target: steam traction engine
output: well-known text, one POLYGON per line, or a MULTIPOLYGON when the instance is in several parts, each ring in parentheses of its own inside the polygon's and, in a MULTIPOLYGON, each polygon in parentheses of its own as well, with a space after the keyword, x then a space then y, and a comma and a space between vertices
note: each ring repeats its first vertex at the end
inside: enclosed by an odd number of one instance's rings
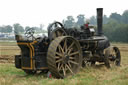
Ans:
POLYGON ((33 74, 37 72, 38 71, 45 71, 49 70, 52 74, 53 75, 58 78, 63 78, 76 73, 80 69, 81 65, 83 67, 88 65, 89 62, 91 65, 96 63, 97 62, 103 62, 106 66, 106 67, 110 68, 111 64, 112 61, 114 65, 119 66, 120 66, 121 57, 120 56, 120 52, 118 48, 116 47, 112 47, 111 51, 110 48, 110 43, 108 39, 103 35, 102 28, 102 8, 98 8, 97 11, 97 25, 98 31, 97 29, 97 34, 95 34, 93 29, 88 27, 88 29, 86 29, 83 25, 80 30, 76 29, 68 29, 63 26, 64 25, 59 22, 55 22, 51 24, 48 28, 48 36, 44 36, 36 38, 33 35, 34 31, 32 29, 28 29, 25 34, 27 38, 28 39, 25 39, 18 35, 16 35, 16 38, 18 46, 21 48, 21 55, 16 55, 15 58, 15 64, 16 68, 19 68, 23 70, 27 73, 29 74, 33 74))

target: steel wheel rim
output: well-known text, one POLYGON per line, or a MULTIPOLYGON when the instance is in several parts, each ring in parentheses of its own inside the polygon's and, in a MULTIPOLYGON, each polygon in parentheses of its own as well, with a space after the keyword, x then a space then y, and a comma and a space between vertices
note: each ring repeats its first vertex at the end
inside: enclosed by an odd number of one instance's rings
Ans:
POLYGON ((76 73, 78 71, 79 71, 80 66, 81 68, 82 60, 82 52, 80 47, 80 43, 79 45, 78 41, 71 37, 65 36, 61 36, 63 37, 59 37, 52 41, 53 43, 52 42, 50 46, 49 46, 47 58, 48 60, 48 65, 50 70, 53 74, 54 75, 56 76, 54 77, 63 78, 64 78, 70 75, 72 75, 76 73), (65 44, 67 41, 67 45, 65 44), (74 49, 75 47, 75 51, 74 49))
POLYGON ((60 74, 60 75, 65 76, 69 74, 69 73, 73 74, 76 73, 72 70, 76 70, 74 68, 78 66, 79 66, 79 61, 78 63, 77 56, 81 55, 80 54, 79 49, 77 46, 77 45, 72 39, 68 38, 66 39, 65 39, 58 45, 56 55, 56 64, 58 71, 60 74), (72 41, 69 43, 67 42, 72 41), (61 44, 64 43, 63 45, 61 44))
POLYGON ((121 55, 120 57, 120 52, 118 48, 117 47, 113 47, 113 52, 114 50, 113 56, 115 56, 115 58, 114 65, 119 66, 120 66, 121 57, 120 59, 121 55))
POLYGON ((110 58, 109 61, 111 65, 112 66, 116 66, 114 65, 119 66, 120 66, 121 58, 119 49, 116 47, 112 47, 111 50, 110 58), (115 59, 112 59, 113 58, 115 59))

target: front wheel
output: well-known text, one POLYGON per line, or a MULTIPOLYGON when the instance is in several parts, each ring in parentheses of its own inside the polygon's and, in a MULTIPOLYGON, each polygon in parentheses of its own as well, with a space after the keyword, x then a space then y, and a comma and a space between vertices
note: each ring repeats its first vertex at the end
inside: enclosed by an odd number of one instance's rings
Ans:
POLYGON ((106 61, 105 59, 106 63, 105 63, 108 68, 109 68, 113 66, 120 66, 121 61, 121 57, 119 48, 117 47, 111 47, 105 51, 105 57, 106 61))

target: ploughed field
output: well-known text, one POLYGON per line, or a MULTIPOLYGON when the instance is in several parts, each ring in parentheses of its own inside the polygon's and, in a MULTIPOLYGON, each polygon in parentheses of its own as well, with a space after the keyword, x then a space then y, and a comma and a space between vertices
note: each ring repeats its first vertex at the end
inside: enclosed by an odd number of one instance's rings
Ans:
POLYGON ((14 63, 14 55, 16 55, 20 54, 20 49, 17 45, 16 42, 0 42, 0 63, 14 63))
POLYGON ((74 75, 75 76, 70 76, 64 79, 57 79, 53 77, 51 78, 47 78, 47 74, 44 73, 32 75, 27 75, 26 73, 19 69, 16 69, 14 63, 14 55, 19 55, 20 53, 20 49, 17 45, 16 42, 0 42, 0 85, 128 85, 128 44, 118 43, 112 43, 113 47, 114 46, 120 47, 119 48, 121 52, 122 59, 121 60, 121 66, 119 67, 115 67, 117 66, 110 68, 112 69, 107 69, 104 65, 100 65, 98 64, 94 66, 90 67, 81 68, 80 72, 74 75))

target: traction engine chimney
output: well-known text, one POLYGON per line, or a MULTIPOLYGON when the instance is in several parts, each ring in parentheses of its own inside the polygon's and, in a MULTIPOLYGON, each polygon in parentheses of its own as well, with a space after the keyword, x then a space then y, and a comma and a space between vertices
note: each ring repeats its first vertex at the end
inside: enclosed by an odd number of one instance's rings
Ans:
POLYGON ((97 33, 100 37, 103 33, 102 26, 103 20, 102 16, 103 18, 103 8, 97 8, 97 33))

